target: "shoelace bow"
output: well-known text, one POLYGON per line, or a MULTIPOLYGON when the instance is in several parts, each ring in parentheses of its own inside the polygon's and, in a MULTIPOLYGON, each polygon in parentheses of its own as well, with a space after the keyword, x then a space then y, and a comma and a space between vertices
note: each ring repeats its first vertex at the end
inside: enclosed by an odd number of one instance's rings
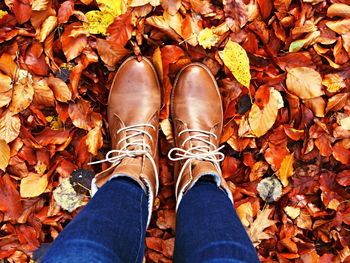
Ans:
MULTIPOLYGON (((220 170, 219 164, 225 157, 225 155, 219 151, 225 146, 217 147, 213 143, 209 141, 211 135, 217 140, 217 136, 212 132, 194 129, 185 129, 178 134, 178 136, 182 136, 180 135, 187 132, 197 132, 197 134, 191 135, 183 141, 181 147, 183 148, 178 147, 174 147, 169 151, 168 156, 171 161, 175 161, 186 160, 179 174, 180 178, 185 168, 191 161, 195 160, 204 161, 208 161, 213 162, 216 167, 220 170), (203 145, 192 147, 187 150, 183 149, 186 143, 191 140, 197 140, 205 143, 207 145, 203 145), (175 158, 171 155, 175 152, 175 158), (211 146, 213 149, 215 150, 211 150, 211 146)), ((179 179, 177 183, 180 181, 179 179)))
MULTIPOLYGON (((136 157, 143 156, 147 157, 150 161, 153 167, 155 174, 156 178, 158 178, 158 170, 155 161, 150 153, 151 149, 151 146, 144 142, 142 138, 138 139, 134 139, 132 142, 128 142, 120 149, 111 150, 106 154, 105 159, 97 161, 91 162, 90 161, 89 165, 101 163, 105 162, 109 162, 115 165, 119 164, 124 158, 129 157, 133 158, 136 157), (131 150, 127 149, 131 146, 134 146, 135 150, 131 150)), ((124 131, 127 135, 130 131, 131 133, 118 141, 117 145, 118 145, 127 140, 141 135, 147 136, 151 141, 153 140, 152 136, 146 131, 138 128, 141 127, 149 127, 154 130, 156 129, 153 125, 149 124, 136 124, 119 129, 116 133, 116 135, 124 131)))

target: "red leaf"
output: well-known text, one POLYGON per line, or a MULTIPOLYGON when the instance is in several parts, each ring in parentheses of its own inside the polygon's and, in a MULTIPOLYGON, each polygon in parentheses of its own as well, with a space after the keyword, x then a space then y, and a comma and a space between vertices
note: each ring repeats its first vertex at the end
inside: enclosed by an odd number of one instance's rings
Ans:
POLYGON ((334 158, 343 164, 348 165, 350 161, 350 151, 344 148, 345 147, 338 146, 334 146, 333 149, 333 154, 334 158))
POLYGON ((74 3, 70 1, 66 1, 62 3, 58 11, 58 16, 57 14, 58 22, 59 24, 67 22, 71 15, 73 15, 74 7, 74 3))
POLYGON ((62 144, 66 142, 70 136, 70 130, 52 130, 52 129, 48 127, 44 127, 46 128, 42 131, 38 133, 34 136, 40 145, 45 146, 49 145, 50 144, 62 144))
POLYGON ((339 184, 343 186, 349 186, 350 184, 350 170, 345 170, 343 171, 338 174, 337 173, 337 177, 336 179, 339 184))
POLYGON ((16 190, 16 186, 13 182, 8 174, 3 175, 5 176, 0 177, 0 211, 4 212, 5 216, 5 218, 10 219, 16 219, 20 216, 21 216, 23 209, 20 199, 20 195, 18 191, 16 190))
POLYGON ((14 0, 13 3, 13 11, 19 24, 22 24, 26 22, 30 19, 32 13, 32 9, 29 1, 18 0, 14 0))
POLYGON ((25 60, 25 62, 26 64, 32 72, 38 75, 47 75, 48 71, 48 66, 46 63, 45 59, 45 55, 42 53, 38 56, 35 55, 35 53, 39 53, 34 49, 38 47, 36 45, 32 45, 31 48, 30 47, 26 53, 25 60))
POLYGON ((261 14, 263 18, 264 19, 268 18, 271 13, 273 5, 272 7, 272 1, 270 0, 258 0, 258 4, 261 11, 261 14))
POLYGON ((128 41, 131 37, 132 30, 131 19, 131 15, 129 14, 125 14, 115 18, 113 23, 107 28, 107 33, 110 33, 109 40, 120 46, 124 47, 128 41))

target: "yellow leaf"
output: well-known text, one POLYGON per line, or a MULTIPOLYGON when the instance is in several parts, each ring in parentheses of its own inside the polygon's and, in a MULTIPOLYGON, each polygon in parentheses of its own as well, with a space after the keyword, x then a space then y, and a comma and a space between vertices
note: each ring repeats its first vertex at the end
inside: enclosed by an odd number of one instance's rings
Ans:
POLYGON ((8 12, 6 11, 0 10, 0 19, 4 16, 8 14, 8 12))
POLYGON ((347 117, 342 119, 341 118, 340 123, 342 128, 346 130, 350 130, 350 117, 347 117))
POLYGON ((8 165, 10 157, 10 149, 7 143, 2 139, 0 139, 0 168, 2 171, 6 171, 5 170, 8 165))
POLYGON ((226 45, 223 51, 219 51, 219 54, 224 63, 229 69, 232 73, 236 80, 246 87, 249 88, 251 77, 250 73, 249 60, 246 51, 237 43, 229 40, 226 45))
POLYGON ((347 87, 346 86, 344 79, 337 73, 333 73, 325 75, 322 81, 322 84, 328 88, 326 89, 330 92, 336 92, 343 88, 347 87))
POLYGON ((114 19, 114 18, 113 14, 96 10, 92 10, 94 11, 90 11, 85 14, 86 17, 89 22, 88 23, 84 23, 84 27, 87 28, 90 34, 98 34, 107 35, 106 31, 109 25, 113 23, 114 19))
POLYGON ((300 214, 300 208, 297 207, 287 206, 284 209, 284 210, 288 216, 292 219, 296 219, 300 214))
POLYGON ((325 93, 322 90, 322 79, 320 74, 315 70, 311 68, 305 67, 296 67, 288 70, 286 81, 286 85, 288 90, 292 92, 299 97, 303 99, 309 99, 321 96, 325 93))
POLYGON ((281 166, 277 175, 278 175, 280 180, 284 187, 288 185, 288 178, 293 175, 294 169, 293 171, 294 157, 294 153, 293 153, 284 157, 283 162, 282 160, 281 166))
POLYGON ((116 17, 117 16, 118 16, 125 13, 126 11, 126 5, 124 1, 122 0, 112 0, 114 1, 108 0, 96 0, 100 10, 103 12, 109 13, 116 17))
POLYGON ((260 109, 258 105, 255 103, 253 104, 249 114, 249 124, 251 128, 253 134, 257 137, 259 137, 265 134, 273 125, 274 124, 277 117, 278 111, 278 107, 277 96, 271 95, 271 92, 269 102, 265 105, 263 109, 260 109))
POLYGON ((172 127, 169 119, 165 119, 161 121, 160 124, 161 129, 166 137, 167 141, 171 144, 174 144, 174 140, 173 136, 172 127))
POLYGON ((47 176, 45 175, 41 175, 34 173, 29 173, 29 175, 21 180, 20 187, 20 193, 21 197, 34 197, 38 196, 44 192, 48 184, 47 176))
POLYGON ((253 214, 253 210, 252 206, 250 202, 246 202, 246 203, 241 204, 236 210, 239 217, 242 223, 245 227, 247 227, 249 226, 251 221, 252 221, 253 214))
POLYGON ((215 46, 219 39, 219 36, 214 33, 213 30, 213 29, 206 28, 202 30, 201 30, 198 35, 198 42, 202 47, 206 49, 210 49, 211 47, 215 46))

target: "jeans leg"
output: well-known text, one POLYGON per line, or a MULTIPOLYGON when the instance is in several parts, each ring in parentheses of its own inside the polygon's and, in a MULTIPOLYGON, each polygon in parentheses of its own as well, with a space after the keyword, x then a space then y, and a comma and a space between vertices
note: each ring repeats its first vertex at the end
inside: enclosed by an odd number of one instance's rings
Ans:
POLYGON ((255 249, 252 244, 228 196, 221 190, 217 186, 214 182, 209 182, 201 180, 183 196, 177 212, 175 249, 174 254, 174 262, 183 263, 196 263, 253 262, 260 262, 255 249))
POLYGON ((144 252, 146 227, 148 215, 148 206, 146 194, 142 188, 135 182, 125 177, 120 177, 112 180, 107 183, 100 189, 82 211, 67 225, 54 242, 43 259, 43 263, 93 263, 142 262, 144 252))

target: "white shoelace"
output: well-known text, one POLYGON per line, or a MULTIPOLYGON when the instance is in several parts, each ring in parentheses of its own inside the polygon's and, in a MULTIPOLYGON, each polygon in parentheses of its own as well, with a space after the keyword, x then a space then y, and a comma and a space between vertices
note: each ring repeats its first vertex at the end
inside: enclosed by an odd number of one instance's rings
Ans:
MULTIPOLYGON (((144 141, 141 137, 140 139, 136 139, 131 142, 127 142, 121 149, 117 150, 111 150, 106 154, 105 159, 88 163, 89 165, 101 163, 105 162, 109 162, 115 165, 119 164, 124 158, 128 157, 135 158, 133 157, 143 156, 147 157, 150 161, 153 167, 155 173, 157 184, 156 189, 158 189, 158 170, 155 161, 150 153, 151 149, 151 146, 144 142, 144 141), (128 148, 133 145, 136 149, 134 150, 129 150, 128 148), (118 155, 111 156, 116 153, 118 155)), ((152 142, 153 139, 149 132, 138 128, 141 127, 149 127, 154 130, 156 129, 153 125, 149 124, 136 124, 119 129, 116 133, 116 135, 123 131, 127 132, 132 132, 131 134, 126 136, 118 141, 117 145, 131 138, 143 135, 147 136, 152 142)))
MULTIPOLYGON (((175 161, 186 160, 178 176, 181 177, 185 169, 190 162, 194 160, 205 161, 209 161, 213 163, 220 170, 219 162, 224 161, 225 155, 219 151, 225 146, 217 148, 213 143, 209 141, 211 135, 216 139, 218 138, 214 133, 206 131, 194 129, 185 129, 178 134, 178 136, 182 136, 180 135, 187 132, 198 132, 195 135, 191 135, 183 141, 181 147, 184 147, 186 142, 193 140, 197 140, 203 142, 208 145, 203 145, 192 147, 187 150, 179 147, 174 147, 169 151, 168 156, 171 161, 175 161), (173 152, 176 152, 174 157, 172 157, 173 152), (213 149, 215 150, 211 150, 211 146, 213 149)), ((178 180, 176 187, 177 188, 180 180, 178 180)))

